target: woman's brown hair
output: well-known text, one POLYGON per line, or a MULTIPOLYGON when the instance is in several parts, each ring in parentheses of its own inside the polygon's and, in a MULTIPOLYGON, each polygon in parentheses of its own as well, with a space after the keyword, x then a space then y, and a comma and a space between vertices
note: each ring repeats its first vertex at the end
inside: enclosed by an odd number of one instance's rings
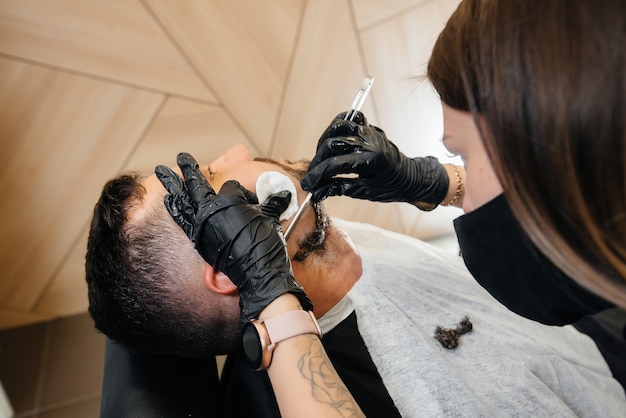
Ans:
POLYGON ((465 0, 460 4, 436 42, 428 68, 429 78, 445 103, 455 108, 472 112, 511 209, 530 238, 563 272, 588 289, 614 303, 626 307, 626 50, 626 8, 621 0, 465 0))

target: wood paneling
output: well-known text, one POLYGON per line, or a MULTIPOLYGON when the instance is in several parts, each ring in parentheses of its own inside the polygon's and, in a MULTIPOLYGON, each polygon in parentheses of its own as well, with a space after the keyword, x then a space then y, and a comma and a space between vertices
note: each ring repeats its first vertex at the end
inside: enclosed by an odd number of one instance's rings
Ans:
POLYGON ((0 323, 1 329, 13 328, 45 321, 60 315, 39 315, 35 313, 24 311, 14 311, 10 309, 0 309, 0 323))
MULTIPOLYGON (((440 102, 429 83, 419 79, 426 74, 426 66, 436 38, 450 15, 458 4, 460 0, 439 0, 419 3, 415 6, 366 28, 360 32, 365 58, 369 71, 377 76, 375 87, 375 101, 378 119, 374 122, 384 129, 388 137, 407 155, 416 156, 432 155, 444 162, 462 163, 459 157, 450 157, 442 144, 443 122, 440 102)), ((371 209, 375 212, 388 211, 392 222, 379 215, 378 223, 389 223, 386 228, 427 239, 446 234, 454 234, 452 220, 461 213, 458 208, 441 208, 433 212, 421 213, 408 205, 396 204, 393 211, 379 205, 371 209)), ((402 2, 391 2, 397 6, 402 2)), ((365 216, 359 220, 367 221, 365 216)))
POLYGON ((88 222, 86 222, 80 237, 73 245, 70 252, 55 273, 50 279, 48 284, 34 306, 32 311, 43 316, 69 316, 81 313, 87 311, 88 306, 87 293, 87 285, 85 279, 85 274, 84 263, 86 250, 88 222))
MULTIPOLYGON (((377 78, 363 109, 371 123, 381 126, 405 153, 415 155, 431 154, 447 159, 439 140, 441 133, 441 111, 436 97, 426 85, 416 85, 411 77, 422 72, 434 39, 459 0, 130 0, 0 0, 0 154, 3 158, 0 182, 0 329, 85 311, 87 305, 83 266, 87 228, 92 209, 105 181, 122 170, 152 171, 156 164, 174 165, 176 153, 187 150, 206 163, 234 144, 244 143, 252 155, 289 159, 312 158, 319 136, 335 114, 347 110, 366 74, 377 78)), ((331 215, 370 223, 423 238, 452 232, 449 220, 460 212, 451 209, 425 214, 407 205, 374 203, 334 197, 326 202, 331 215)))
POLYGON ((335 115, 349 108, 366 74, 365 66, 360 52, 357 34, 352 26, 345 23, 351 21, 350 11, 347 3, 330 0, 308 1, 296 52, 283 108, 279 120, 277 136, 272 156, 295 159, 310 158, 314 155, 319 136, 335 115), (336 63, 329 66, 329 62, 336 63))
POLYGON ((236 144, 245 144, 249 149, 255 150, 241 129, 223 108, 179 99, 173 98, 167 101, 129 160, 125 165, 124 170, 143 171, 151 174, 157 164, 176 166, 176 155, 182 151, 191 153, 200 163, 207 164, 228 148, 236 144))
POLYGON ((409 11, 418 7, 422 4, 433 0, 352 0, 352 3, 356 20, 356 25, 360 31, 386 20, 391 20, 409 11))
POLYGON ((180 47, 185 52, 228 110, 240 124, 249 137, 264 154, 268 152, 272 137, 300 21, 302 1, 287 0, 239 1, 226 0, 173 2, 166 0, 145 0, 150 8, 180 47))
POLYGON ((0 194, 5 197, 0 208, 1 229, 0 256, 0 270, 2 274, 2 285, 0 289, 0 304, 5 307, 29 311, 73 245, 88 219, 103 182, 120 168, 141 137, 164 98, 160 95, 10 60, 0 59, 0 78, 6 83, 0 96, 0 154, 9 159, 0 168, 0 194))
POLYGON ((5 54, 65 69, 72 72, 83 72, 113 81, 135 85, 161 92, 165 92, 215 102, 216 98, 178 48, 163 31, 138 0, 1 0, 0 5, 0 51, 5 54))

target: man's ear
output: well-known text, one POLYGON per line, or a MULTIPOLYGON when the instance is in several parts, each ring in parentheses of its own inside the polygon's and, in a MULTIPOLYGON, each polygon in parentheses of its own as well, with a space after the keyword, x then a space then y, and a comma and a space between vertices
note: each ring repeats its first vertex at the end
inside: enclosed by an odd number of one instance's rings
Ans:
POLYGON ((230 295, 237 292, 237 287, 224 273, 214 270, 213 266, 205 263, 204 278, 204 282, 208 289, 214 293, 226 295, 230 295))

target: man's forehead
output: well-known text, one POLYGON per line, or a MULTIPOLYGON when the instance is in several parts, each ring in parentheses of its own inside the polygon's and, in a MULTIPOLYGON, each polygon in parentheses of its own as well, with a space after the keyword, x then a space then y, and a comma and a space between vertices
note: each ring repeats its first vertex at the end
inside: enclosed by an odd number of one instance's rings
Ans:
MULTIPOLYGON (((310 162, 309 160, 299 160, 294 162, 285 160, 281 161, 264 157, 258 157, 253 159, 253 161, 268 164, 268 168, 264 171, 272 171, 272 169, 278 168, 285 172, 299 181, 303 177, 310 162)), ((161 197, 167 192, 155 175, 145 176, 141 183, 146 188, 147 194, 152 195, 150 192, 157 192, 156 195, 161 197)), ((211 184, 210 167, 208 164, 198 164, 201 170, 211 185, 214 189, 216 185, 211 184)), ((170 167, 175 173, 182 177, 182 172, 178 166, 170 167)), ((237 180, 237 178, 233 178, 233 180, 237 180)), ((220 190, 214 190, 217 192, 220 190)))

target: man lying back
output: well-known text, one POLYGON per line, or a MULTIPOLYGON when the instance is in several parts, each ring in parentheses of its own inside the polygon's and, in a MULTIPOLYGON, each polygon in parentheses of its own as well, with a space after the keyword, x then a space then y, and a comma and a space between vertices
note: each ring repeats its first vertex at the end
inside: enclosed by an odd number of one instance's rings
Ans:
MULTIPOLYGON (((321 204, 310 206, 286 242, 294 275, 314 304, 314 312, 324 333, 323 343, 335 368, 367 416, 462 415, 547 415, 612 416, 626 409, 625 393, 612 376, 593 342, 572 328, 547 327, 522 318, 506 310, 472 279, 460 258, 413 239, 365 225, 329 220, 321 204), (473 332, 461 336, 456 350, 444 348, 433 335, 437 326, 453 328, 466 315, 473 324, 473 332), (340 223, 353 239, 333 225, 340 223)), ((240 345, 238 294, 230 279, 203 261, 183 231, 174 223, 163 204, 165 190, 155 176, 122 175, 107 183, 96 206, 90 231, 86 263, 91 314, 98 329, 128 349, 189 357, 203 357, 237 352, 240 345)), ((298 184, 307 164, 250 159, 245 149, 238 145, 202 169, 215 191, 232 178, 253 192, 260 174, 274 170, 291 178, 296 188, 299 202, 306 196, 298 184)), ((224 378, 235 397, 226 400, 227 410, 234 415, 279 416, 274 402, 261 412, 255 400, 274 400, 264 373, 246 370, 235 355, 230 361, 224 378)), ((285 230, 291 219, 282 222, 285 230)))

